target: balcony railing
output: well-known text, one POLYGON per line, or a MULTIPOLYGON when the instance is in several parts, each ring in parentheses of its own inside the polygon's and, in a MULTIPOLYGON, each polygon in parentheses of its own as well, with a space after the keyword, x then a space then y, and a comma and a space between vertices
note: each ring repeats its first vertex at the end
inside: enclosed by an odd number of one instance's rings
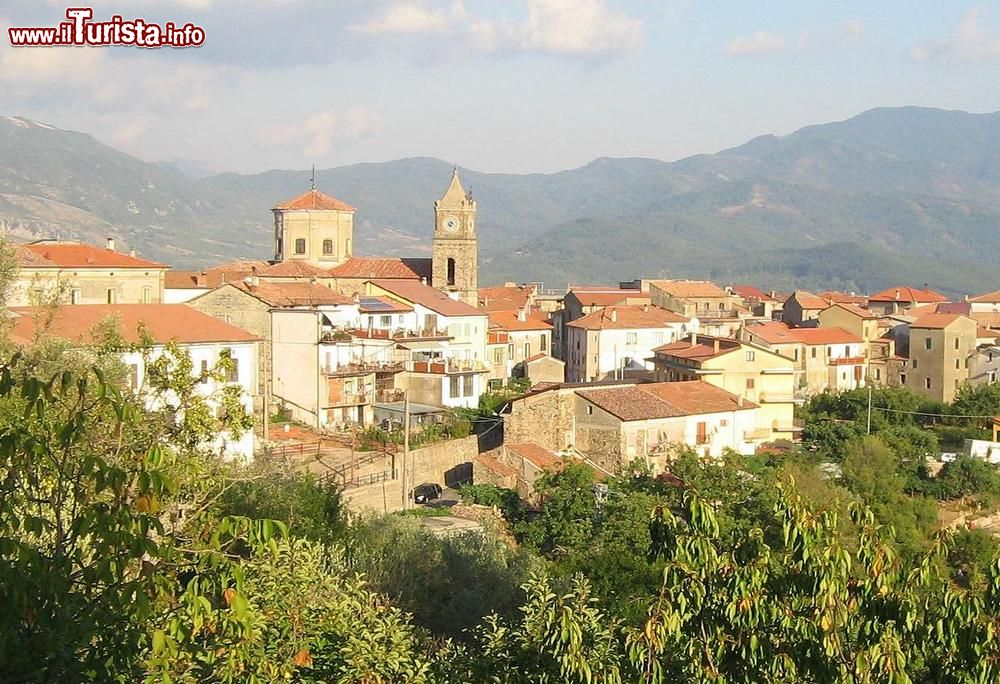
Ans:
POLYGON ((437 360, 415 360, 410 362, 407 369, 413 372, 449 374, 467 372, 483 372, 488 370, 484 363, 478 360, 468 360, 441 359, 437 360))
POLYGON ((403 370, 403 364, 398 362, 394 363, 382 362, 380 363, 368 362, 362 363, 350 363, 323 367, 322 371, 325 375, 332 376, 355 376, 381 372, 397 372, 403 370))
POLYGON ((393 340, 433 339, 450 338, 448 331, 435 328, 408 329, 404 328, 385 329, 375 328, 340 328, 324 331, 320 337, 321 342, 349 342, 354 339, 393 340))

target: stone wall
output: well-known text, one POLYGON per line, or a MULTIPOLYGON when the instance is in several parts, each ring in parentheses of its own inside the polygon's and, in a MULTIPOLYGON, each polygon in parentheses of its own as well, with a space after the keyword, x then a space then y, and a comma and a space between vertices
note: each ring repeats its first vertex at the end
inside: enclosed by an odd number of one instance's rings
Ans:
POLYGON ((551 451, 560 451, 571 445, 574 422, 572 390, 555 389, 513 401, 510 413, 504 417, 504 442, 509 443, 534 442, 551 451))

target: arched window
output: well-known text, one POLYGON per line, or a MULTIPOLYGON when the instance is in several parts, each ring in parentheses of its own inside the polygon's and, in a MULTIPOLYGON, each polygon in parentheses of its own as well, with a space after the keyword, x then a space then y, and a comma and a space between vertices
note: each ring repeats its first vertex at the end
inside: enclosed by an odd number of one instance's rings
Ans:
POLYGON ((294 243, 295 249, 294 251, 296 255, 301 255, 306 253, 306 240, 303 238, 297 238, 294 243))
POLYGON ((455 259, 449 257, 447 260, 447 285, 451 286, 455 285, 456 275, 456 264, 455 259))
POLYGON ((333 239, 325 239, 322 243, 322 251, 323 255, 332 255, 334 252, 333 243, 333 239))

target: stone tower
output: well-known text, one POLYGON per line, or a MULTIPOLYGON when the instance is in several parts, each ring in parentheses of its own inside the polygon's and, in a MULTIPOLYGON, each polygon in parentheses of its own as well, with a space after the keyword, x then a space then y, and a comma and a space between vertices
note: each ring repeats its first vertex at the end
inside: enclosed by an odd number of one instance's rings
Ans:
POLYGON ((449 187, 441 199, 435 202, 435 228, 433 244, 432 286, 446 292, 457 292, 460 299, 473 306, 478 306, 478 251, 475 224, 477 202, 462 188, 456 164, 449 187))
POLYGON ((279 204, 272 209, 274 216, 275 259, 279 262, 301 260, 322 268, 331 268, 348 260, 352 255, 353 221, 355 208, 313 188, 303 194, 279 204))

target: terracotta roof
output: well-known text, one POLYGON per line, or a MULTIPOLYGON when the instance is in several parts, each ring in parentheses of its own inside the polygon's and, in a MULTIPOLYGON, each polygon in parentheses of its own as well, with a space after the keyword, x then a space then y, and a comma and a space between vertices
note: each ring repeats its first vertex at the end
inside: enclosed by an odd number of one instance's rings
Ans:
POLYGON ((972 304, 968 301, 959 301, 957 302, 950 302, 940 303, 936 305, 936 313, 950 313, 968 315, 972 314, 972 304))
POLYGON ((850 303, 843 303, 837 302, 826 308, 838 308, 847 311, 863 319, 876 319, 880 317, 868 310, 850 303))
POLYGON ((574 287, 567 293, 574 296, 582 306, 603 306, 624 305, 630 303, 639 303, 650 300, 650 294, 637 290, 628 290, 609 288, 605 289, 591 288, 578 288, 574 287))
POLYGON ((992 328, 1000 328, 1000 312, 973 312, 969 315, 981 325, 992 328))
POLYGON ((942 329, 959 319, 965 317, 960 314, 948 314, 933 313, 926 314, 917 318, 910 323, 910 328, 927 329, 942 329))
POLYGON ((774 301, 774 298, 768 294, 753 286, 749 285, 735 285, 731 287, 733 293, 745 299, 748 299, 760 301, 774 301))
POLYGON ((702 381, 681 381, 675 382, 653 383, 603 389, 577 390, 576 394, 624 421, 665 418, 753 409, 758 405, 745 400, 741 407, 737 396, 702 381))
POLYGON ((319 267, 313 265, 303 260, 289 260, 271 264, 259 270, 258 275, 262 277, 287 277, 298 278, 327 277, 327 271, 319 267))
POLYGON ((567 324, 568 326, 590 330, 619 329, 643 329, 662 328, 669 324, 688 323, 689 319, 673 312, 662 308, 648 305, 618 306, 607 307, 586 315, 567 324))
POLYGON ((354 212, 355 208, 322 192, 315 189, 311 189, 300 195, 275 205, 274 209, 291 210, 328 210, 347 211, 354 212))
POLYGON ((510 331, 545 331, 552 330, 553 326, 545 321, 530 317, 526 317, 526 320, 520 320, 516 313, 509 311, 492 311, 488 313, 490 326, 501 330, 510 331))
POLYGON ((741 343, 736 340, 699 335, 693 344, 689 337, 654 348, 654 352, 686 359, 708 359, 735 351, 741 348, 741 343), (716 349, 716 341, 718 341, 718 349, 716 349))
POLYGON ((654 280, 650 282, 650 287, 655 287, 673 296, 683 298, 712 297, 727 297, 726 291, 711 281, 677 280, 654 280))
POLYGON ((413 307, 387 296, 361 296, 359 303, 359 311, 362 313, 384 313, 382 314, 413 312, 413 307))
POLYGON ((89 345, 95 341, 92 335, 95 326, 109 318, 118 318, 120 335, 128 342, 139 342, 138 328, 141 324, 156 343, 165 343, 172 340, 187 344, 217 342, 246 342, 259 340, 251 333, 183 304, 131 304, 111 305, 100 304, 63 306, 53 310, 50 324, 46 327, 46 318, 50 310, 46 307, 14 307, 10 309, 14 314, 12 336, 16 341, 30 342, 39 328, 56 338, 89 345))
POLYGON ((45 267, 74 268, 78 269, 91 268, 108 268, 163 269, 168 267, 162 264, 108 249, 75 242, 49 241, 45 240, 24 245, 18 245, 15 249, 15 256, 22 268, 45 267))
POLYGON ((826 300, 812 293, 805 291, 794 291, 788 300, 795 299, 803 309, 825 309, 829 307, 830 303, 826 300))
POLYGON ((906 286, 901 286, 897 287, 892 287, 869 296, 869 301, 890 302, 905 302, 928 303, 944 302, 948 301, 946 297, 938 293, 928 289, 913 288, 906 286))
POLYGON ((529 364, 543 359, 547 359, 560 360, 545 353, 537 353, 523 360, 522 363, 529 364))
POLYGON ((240 281, 231 285, 275 307, 342 305, 354 303, 352 298, 338 293, 326 286, 317 283, 307 282, 277 282, 259 281, 258 285, 252 285, 244 281, 240 281))
POLYGON ((501 462, 493 456, 483 453, 473 458, 473 463, 480 465, 488 470, 505 477, 519 478, 521 475, 519 471, 501 462))
POLYGON ((977 329, 977 337, 994 338, 1000 335, 1000 330, 991 329, 980 326, 977 329))
POLYGON ((833 291, 820 292, 818 296, 830 303, 851 304, 862 306, 866 304, 868 300, 866 296, 833 291))
POLYGON ((169 289, 214 289, 231 282, 237 282, 251 275, 255 267, 259 270, 268 267, 268 262, 260 260, 239 260, 207 268, 201 271, 187 271, 169 270, 165 273, 164 286, 169 289), (204 284, 198 284, 200 276, 204 284))
POLYGON ((409 280, 383 280, 379 279, 370 281, 376 286, 409 303, 418 304, 439 314, 446 316, 485 316, 486 314, 462 301, 451 299, 448 295, 441 291, 417 281, 409 280))
POLYGON ((807 345, 842 344, 860 343, 864 341, 859 337, 848 331, 838 327, 816 327, 814 328, 792 328, 788 331, 796 339, 807 345))
POLYGON ((429 284, 432 277, 432 259, 426 258, 366 257, 352 257, 343 263, 330 269, 326 273, 331 277, 361 279, 369 280, 374 279, 406 279, 419 280, 424 277, 429 284))
POLYGON ((969 302, 980 303, 1000 303, 1000 290, 999 290, 967 298, 969 302))
POLYGON ((550 470, 557 470, 563 467, 563 459, 556 454, 548 450, 533 442, 524 442, 526 443, 505 444, 504 447, 509 451, 527 460, 540 469, 550 470))
POLYGON ((770 344, 796 343, 800 341, 790 333, 792 329, 787 323, 781 322, 767 322, 751 325, 746 325, 745 330, 753 335, 770 344))
POLYGON ((517 311, 525 308, 535 289, 536 285, 527 285, 523 286, 510 286, 483 288, 478 289, 478 300, 479 308, 488 311, 517 311))

